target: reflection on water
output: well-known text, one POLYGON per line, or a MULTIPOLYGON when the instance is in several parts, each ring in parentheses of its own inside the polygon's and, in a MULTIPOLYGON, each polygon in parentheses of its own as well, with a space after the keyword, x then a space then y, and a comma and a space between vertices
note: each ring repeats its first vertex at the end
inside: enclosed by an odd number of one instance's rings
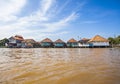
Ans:
POLYGON ((0 51, 0 84, 119 84, 120 82, 120 49, 98 48, 92 49, 86 48, 88 49, 70 48, 63 48, 59 49, 55 48, 43 48, 29 49, 25 49, 19 48, 21 49, 15 49, 1 48, 0 51))

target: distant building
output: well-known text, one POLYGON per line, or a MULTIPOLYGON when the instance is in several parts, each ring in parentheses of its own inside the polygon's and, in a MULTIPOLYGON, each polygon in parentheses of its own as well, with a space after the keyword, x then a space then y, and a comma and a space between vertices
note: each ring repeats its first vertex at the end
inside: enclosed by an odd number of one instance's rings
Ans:
POLYGON ((8 47, 18 48, 22 46, 22 41, 25 39, 23 37, 19 35, 16 35, 11 37, 7 40, 9 40, 8 47))
POLYGON ((53 47, 53 43, 51 39, 47 38, 43 40, 42 40, 40 44, 41 44, 41 47, 49 47, 47 48, 52 47, 53 47))
POLYGON ((60 39, 56 40, 54 43, 54 47, 59 48, 65 48, 66 46, 65 42, 60 39))
POLYGON ((74 48, 78 47, 78 43, 75 39, 71 38, 71 39, 67 41, 67 47, 71 47, 74 48))
POLYGON ((33 48, 35 43, 36 43, 36 41, 32 39, 24 39, 26 40, 22 41, 22 47, 25 48, 23 47, 29 48, 33 48))
POLYGON ((66 43, 60 39, 59 39, 54 42, 50 39, 48 38, 44 39, 40 42, 36 42, 35 40, 31 39, 25 39, 21 36, 20 35, 17 35, 13 36, 9 37, 11 38, 6 39, 3 40, 1 44, 4 46, 11 48, 22 48, 20 47, 25 48, 41 48, 39 47, 49 48, 53 47, 58 48, 66 48, 64 47, 73 48, 79 48, 77 47, 84 48, 88 48, 86 47, 90 48, 93 47, 91 48, 96 47, 109 47, 110 45, 109 46, 109 41, 105 38, 99 35, 94 36, 92 39, 90 39, 84 38, 78 41, 73 38, 71 38, 71 39, 66 42, 68 43, 66 43), (5 43, 4 41, 5 40, 5 43))
POLYGON ((99 36, 101 35, 97 35, 95 36, 91 39, 89 41, 89 46, 92 47, 109 47, 109 41, 103 37, 99 36))
POLYGON ((88 48, 89 46, 89 42, 87 42, 91 39, 84 38, 78 41, 78 43, 79 47, 82 48, 88 48))

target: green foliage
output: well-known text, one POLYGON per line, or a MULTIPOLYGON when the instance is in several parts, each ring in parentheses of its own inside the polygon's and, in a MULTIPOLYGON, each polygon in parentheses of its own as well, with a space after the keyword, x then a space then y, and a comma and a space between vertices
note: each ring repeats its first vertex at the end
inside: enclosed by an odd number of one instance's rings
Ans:
POLYGON ((108 40, 109 40, 111 45, 116 45, 120 44, 120 34, 119 36, 112 38, 114 37, 109 37, 108 40))
POLYGON ((4 47, 6 45, 4 44, 9 42, 7 38, 3 38, 5 39, 0 40, 0 47, 4 47))

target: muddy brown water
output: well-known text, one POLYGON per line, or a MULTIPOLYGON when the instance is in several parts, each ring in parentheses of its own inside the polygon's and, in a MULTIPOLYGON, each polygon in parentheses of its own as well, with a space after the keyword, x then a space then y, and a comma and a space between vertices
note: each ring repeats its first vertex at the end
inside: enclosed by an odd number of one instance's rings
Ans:
POLYGON ((20 48, 16 49, 6 48, 0 48, 0 84, 120 84, 120 49, 118 48, 92 48, 94 49, 86 48, 39 48, 34 48, 24 49, 20 48))

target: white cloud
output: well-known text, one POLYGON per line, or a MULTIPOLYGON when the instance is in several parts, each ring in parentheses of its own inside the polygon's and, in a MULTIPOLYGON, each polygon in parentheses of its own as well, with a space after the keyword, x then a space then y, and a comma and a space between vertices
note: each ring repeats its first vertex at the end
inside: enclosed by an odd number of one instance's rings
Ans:
POLYGON ((0 0, 0 21, 9 21, 14 20, 18 17, 14 16, 19 13, 24 5, 26 4, 26 0, 6 0, 8 1, 4 0, 0 0))
POLYGON ((43 15, 47 13, 47 12, 50 8, 54 2, 56 0, 42 0, 41 3, 41 10, 40 10, 42 14, 43 12, 43 15))
POLYGON ((68 17, 61 20, 60 23, 64 23, 63 24, 75 19, 76 19, 77 15, 74 11, 73 13, 71 13, 68 17))
MULTIPOLYGON (((0 38, 6 37, 10 37, 11 35, 20 34, 27 38, 32 38, 32 37, 36 39, 41 38, 47 35, 52 36, 56 36, 56 33, 53 33, 57 31, 58 33, 57 35, 63 34, 67 34, 66 33, 62 33, 65 31, 59 32, 58 31, 62 29, 66 26, 70 24, 68 23, 75 19, 77 18, 77 15, 74 10, 72 13, 67 16, 65 16, 61 19, 55 21, 51 21, 53 20, 53 17, 51 17, 50 18, 49 13, 51 13, 52 9, 54 9, 54 5, 56 5, 55 0, 41 0, 40 4, 40 8, 35 12, 30 14, 30 15, 22 17, 18 17, 17 14, 19 14, 27 2, 27 0, 8 0, 8 2, 5 2, 5 0, 0 0, 0 12, 3 12, 0 15, 0 27, 1 33, 0 38), (8 21, 10 22, 5 22, 8 21), (49 35, 48 33, 49 31, 49 35)), ((56 17, 60 17, 58 16, 53 16, 56 17)), ((62 10, 61 8, 60 11, 62 10)))
POLYGON ((58 8, 56 14, 60 13, 64 8, 65 10, 65 8, 71 1, 72 0, 67 0, 66 2, 62 4, 62 5, 59 9, 58 11, 58 8))

